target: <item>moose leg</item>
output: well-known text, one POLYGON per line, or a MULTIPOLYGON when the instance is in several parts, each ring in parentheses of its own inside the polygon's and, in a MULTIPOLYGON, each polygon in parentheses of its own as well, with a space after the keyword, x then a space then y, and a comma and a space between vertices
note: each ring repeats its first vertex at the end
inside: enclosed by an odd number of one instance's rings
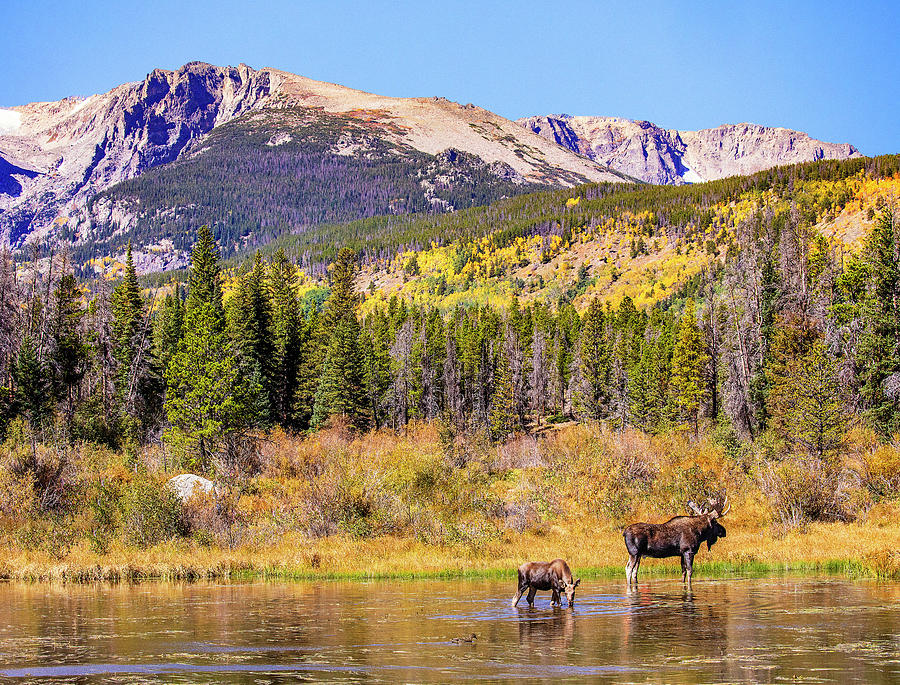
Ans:
POLYGON ((687 569, 685 561, 684 556, 681 557, 682 580, 683 584, 686 580, 687 569))
POLYGON ((631 585, 631 573, 632 567, 634 563, 634 556, 630 555, 629 561, 627 563, 625 568, 626 574, 626 581, 627 585, 631 585))
POLYGON ((555 588, 552 590, 551 605, 561 605, 561 600, 559 592, 555 588))
POLYGON ((512 601, 512 606, 516 607, 521 598, 524 593, 524 588, 519 585, 517 591, 512 601))
POLYGON ((632 565, 631 580, 632 584, 637 584, 638 572, 641 560, 641 556, 639 554, 634 556, 634 561, 632 565))
POLYGON ((536 592, 536 588, 532 587, 529 590, 527 597, 528 606, 533 607, 534 603, 534 599, 536 592))
POLYGON ((691 587, 693 554, 690 550, 684 552, 682 563, 685 568, 686 579, 688 587, 691 587))

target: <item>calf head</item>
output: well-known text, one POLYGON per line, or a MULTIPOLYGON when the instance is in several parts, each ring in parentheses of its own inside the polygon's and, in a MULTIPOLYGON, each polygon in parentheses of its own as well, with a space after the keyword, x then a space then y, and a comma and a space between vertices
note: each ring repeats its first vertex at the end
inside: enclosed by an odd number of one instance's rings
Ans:
POLYGON ((572 606, 575 598, 575 589, 580 583, 581 578, 577 580, 566 582, 564 588, 564 592, 569 606, 572 606))

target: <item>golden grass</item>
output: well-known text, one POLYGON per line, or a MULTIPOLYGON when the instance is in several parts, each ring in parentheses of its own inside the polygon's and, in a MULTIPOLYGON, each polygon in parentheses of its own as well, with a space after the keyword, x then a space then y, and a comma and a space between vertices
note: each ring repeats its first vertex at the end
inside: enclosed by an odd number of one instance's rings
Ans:
MULTIPOLYGON (((567 425, 536 440, 524 435, 497 446, 470 437, 447 444, 435 424, 415 423, 401 436, 385 431, 354 435, 340 426, 304 438, 273 432, 262 445, 262 471, 233 496, 240 535, 224 535, 201 529, 191 537, 176 537, 143 549, 127 545, 121 535, 113 535, 102 554, 90 541, 97 522, 89 503, 98 474, 127 488, 130 475, 116 454, 83 449, 75 459, 82 490, 65 532, 34 513, 28 521, 32 536, 23 536, 20 528, 28 503, 13 507, 17 482, 2 484, 5 537, 0 538, 0 579, 77 581, 262 577, 345 578, 512 575, 522 561, 564 558, 582 575, 622 575, 626 556, 620 528, 632 520, 659 521, 683 512, 684 502, 711 486, 727 488, 733 507, 724 521, 729 534, 710 551, 703 547, 697 557, 697 575, 797 571, 837 572, 890 578, 900 576, 900 500, 896 499, 897 446, 879 447, 867 433, 851 434, 848 468, 877 477, 887 494, 864 500, 853 523, 812 523, 788 532, 773 523, 773 511, 753 474, 761 455, 730 456, 706 435, 695 441, 683 432, 654 437, 636 431, 614 432, 595 425, 567 425), (59 536, 60 543, 47 544, 46 533, 59 536)), ((678 559, 646 560, 642 574, 679 574, 678 559)), ((162 468, 152 450, 142 456, 145 471, 162 468)), ((159 486, 173 473, 160 471, 151 476, 159 486)))
MULTIPOLYGON (((264 547, 240 547, 233 550, 202 547, 186 540, 169 542, 144 550, 118 545, 99 556, 86 545, 78 545, 59 560, 39 551, 0 548, 0 578, 32 581, 117 581, 151 579, 201 579, 250 577, 323 578, 472 577, 512 576, 521 562, 565 557, 576 572, 587 577, 621 575, 627 556, 619 529, 597 522, 553 526, 545 534, 521 533, 477 547, 427 544, 408 537, 385 536, 361 539, 338 535, 311 541, 296 533, 286 534, 277 543, 264 547)), ((729 524, 728 538, 720 540, 711 552, 702 547, 696 562, 697 576, 739 573, 804 572, 832 572, 888 578, 900 578, 900 522, 885 524, 812 523, 806 531, 777 535, 769 528, 729 524)), ((644 575, 674 575, 680 573, 678 559, 648 560, 641 567, 644 575)))

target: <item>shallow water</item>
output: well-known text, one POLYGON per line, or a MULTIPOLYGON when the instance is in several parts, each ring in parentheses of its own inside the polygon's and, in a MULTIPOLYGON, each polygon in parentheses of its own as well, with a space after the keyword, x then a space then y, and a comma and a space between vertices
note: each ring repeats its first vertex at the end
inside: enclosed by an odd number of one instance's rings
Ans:
POLYGON ((729 683, 738 682, 900 682, 900 584, 821 578, 780 578, 697 580, 690 594, 675 580, 647 580, 629 595, 621 582, 583 581, 573 608, 550 608, 548 593, 539 593, 535 608, 509 606, 515 581, 411 581, 215 584, 166 584, 73 586, 0 584, 0 679, 11 682, 210 682, 265 683, 309 681, 348 682, 442 682, 473 679, 492 681, 563 680, 601 682, 729 683))

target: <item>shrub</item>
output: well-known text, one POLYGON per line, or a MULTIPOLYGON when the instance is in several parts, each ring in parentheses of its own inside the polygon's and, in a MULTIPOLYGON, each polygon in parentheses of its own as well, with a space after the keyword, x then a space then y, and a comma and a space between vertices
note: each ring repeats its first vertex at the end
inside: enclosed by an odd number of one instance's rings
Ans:
POLYGON ((766 462, 759 472, 759 487, 768 499, 776 520, 786 529, 801 528, 814 521, 847 521, 855 517, 848 506, 847 482, 842 471, 828 462, 814 457, 793 457, 780 462, 766 462))
POLYGON ((121 500, 122 528, 123 538, 126 543, 142 548, 151 546, 174 536, 184 529, 181 524, 181 503, 177 496, 162 484, 152 479, 138 476, 126 487, 121 500))
POLYGON ((653 446, 647 436, 636 431, 614 432, 594 426, 581 425, 571 427, 547 438, 542 449, 551 461, 549 466, 551 473, 562 473, 573 489, 576 500, 587 504, 604 518, 619 521, 632 513, 637 501, 648 494, 659 474, 659 467, 653 446))
POLYGON ((860 475, 865 486, 876 499, 890 499, 900 497, 900 449, 892 445, 885 445, 864 453, 861 457, 861 471, 860 475))
POLYGON ((222 452, 212 458, 213 467, 218 477, 229 482, 239 481, 259 474, 263 467, 259 447, 259 439, 255 436, 235 431, 226 434, 222 452))
POLYGON ((687 467, 674 467, 666 471, 663 490, 668 496, 668 505, 679 511, 684 509, 689 501, 701 503, 710 498, 716 498, 724 494, 720 476, 711 470, 705 469, 697 463, 687 467))
POLYGON ((60 560, 67 556, 77 537, 77 533, 67 518, 55 514, 40 518, 29 518, 22 522, 16 533, 17 542, 23 549, 35 549, 43 551, 56 560, 60 560))
POLYGON ((713 441, 723 449, 724 456, 738 464, 744 471, 748 470, 752 453, 752 448, 751 444, 741 440, 739 435, 732 422, 727 418, 723 418, 716 425, 711 436, 713 441))
POLYGON ((20 481, 30 483, 33 490, 36 508, 44 512, 60 512, 64 510, 76 500, 78 485, 76 468, 66 450, 59 450, 43 446, 37 446, 33 449, 29 447, 20 447, 9 450, 3 466, 8 470, 11 476, 20 481))
POLYGON ((247 531, 247 517, 240 507, 237 495, 232 489, 224 492, 196 493, 182 506, 181 514, 182 532, 189 535, 202 545, 207 546, 215 544, 233 549, 242 542, 247 531))
POLYGON ((0 514, 10 522, 15 523, 23 519, 35 505, 35 494, 30 478, 17 478, 6 468, 0 467, 0 514))
POLYGON ((88 536, 92 549, 99 554, 104 554, 108 549, 120 526, 121 520, 120 502, 121 494, 121 484, 110 479, 101 478, 96 484, 89 496, 90 509, 93 515, 93 524, 88 536))
POLYGON ((518 469, 542 466, 544 462, 538 441, 534 437, 528 436, 518 436, 496 447, 495 457, 491 466, 491 472, 502 472, 512 469, 518 469))
POLYGON ((122 444, 123 432, 115 420, 108 422, 102 407, 103 400, 99 393, 94 393, 78 405, 73 415, 70 427, 73 440, 93 442, 115 449, 122 444))

